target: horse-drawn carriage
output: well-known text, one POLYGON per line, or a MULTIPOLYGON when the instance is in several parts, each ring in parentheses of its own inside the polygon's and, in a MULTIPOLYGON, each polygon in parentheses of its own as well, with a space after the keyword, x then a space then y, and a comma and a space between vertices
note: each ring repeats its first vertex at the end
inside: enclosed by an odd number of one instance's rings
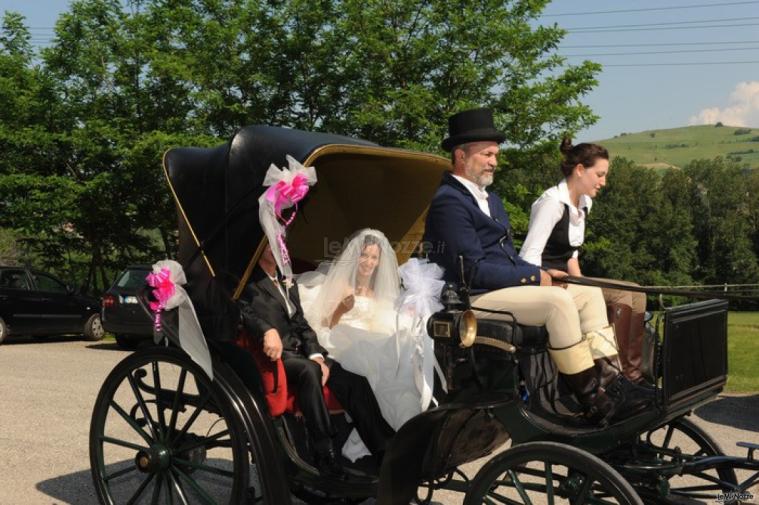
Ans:
POLYGON ((310 503, 357 503, 374 496, 379 504, 429 503, 436 489, 457 491, 463 503, 679 503, 690 500, 715 500, 718 494, 732 503, 759 481, 759 462, 752 457, 755 445, 747 444, 747 458, 725 457, 718 444, 685 416, 721 391, 727 376, 727 304, 713 299, 666 310, 651 377, 658 385, 655 407, 608 426, 589 425, 577 413, 572 397, 562 389, 554 366, 546 353, 546 329, 475 317, 451 285, 441 297, 446 309, 432 316, 427 326, 447 389, 436 393, 441 403, 406 422, 392 439, 379 471, 351 470, 346 478, 321 476, 316 470, 295 409, 274 413, 261 387, 261 373, 251 356, 240 347, 235 299, 239 297, 267 241, 258 220, 258 200, 269 164, 283 165, 287 154, 316 171, 318 178, 287 234, 294 269, 304 268, 340 251, 333 248, 359 228, 380 228, 395 245, 400 264, 420 249, 426 209, 450 161, 434 155, 388 148, 346 137, 255 125, 239 131, 228 144, 213 149, 185 148, 169 150, 164 159, 164 170, 179 213, 179 260, 188 276, 187 291, 195 307, 212 355, 212 373, 194 361, 182 348, 182 328, 171 311, 162 315, 162 343, 131 354, 115 367, 102 386, 93 411, 90 433, 91 472, 101 503, 289 504, 296 496, 310 503), (459 470, 463 464, 497 453, 472 477, 459 470), (739 483, 735 469, 749 470, 753 475, 739 483))

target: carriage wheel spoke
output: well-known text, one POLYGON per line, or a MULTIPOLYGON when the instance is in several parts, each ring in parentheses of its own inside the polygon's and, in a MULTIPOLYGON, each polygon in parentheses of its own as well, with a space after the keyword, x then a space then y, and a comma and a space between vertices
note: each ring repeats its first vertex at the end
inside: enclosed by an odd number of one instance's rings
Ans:
POLYGON ((159 366, 157 361, 152 361, 151 365, 156 393, 156 405, 158 416, 158 429, 161 436, 161 440, 165 440, 167 434, 163 434, 166 427, 166 421, 163 409, 161 397, 161 387, 159 366))
POLYGON ((175 442, 180 439, 184 436, 195 421, 203 410, 203 409, 210 399, 211 395, 210 389, 198 404, 195 410, 187 421, 178 435, 174 437, 173 441, 175 442))
POLYGON ((517 501, 502 495, 492 490, 484 497, 485 504, 486 503, 489 505, 494 505, 498 503, 509 505, 523 505, 517 501))
POLYGON ((132 373, 128 373, 127 376, 128 381, 142 413, 147 423, 152 435, 155 440, 158 440, 159 438, 155 430, 154 422, 148 410, 145 402, 141 392, 140 392, 132 373))
POLYGON ((131 464, 125 468, 115 472, 113 474, 104 476, 103 480, 107 482, 113 479, 120 477, 129 473, 138 470, 135 466, 131 464))
POLYGON ((673 435, 675 426, 673 424, 669 424, 667 427, 667 432, 665 436, 664 440, 662 443, 662 448, 669 448, 669 445, 671 441, 672 435, 673 435))
POLYGON ((179 481, 178 477, 174 474, 173 470, 168 474, 174 489, 176 492, 179 499, 183 505, 189 505, 188 501, 185 495, 185 493, 179 481))
POLYGON ((525 505, 533 505, 527 494, 524 487, 520 481, 516 473, 512 470, 508 470, 508 473, 514 485, 523 501, 525 505))
POLYGON ((213 498, 204 490, 199 486, 197 482, 178 468, 174 467, 173 471, 174 470, 180 479, 179 480, 184 479, 190 486, 195 492, 204 504, 211 505, 217 505, 213 498))
MULTIPOLYGON (((207 446, 208 443, 221 438, 229 434, 229 430, 227 429, 213 435, 206 437, 199 441, 197 441, 187 445, 184 445, 176 449, 176 452, 185 452, 190 451, 197 448, 207 446)), ((231 439, 227 439, 223 442, 231 442, 231 439)))
POLYGON ((143 481, 136 491, 135 493, 127 503, 127 505, 132 505, 137 502, 140 497, 148 485, 152 480, 156 474, 149 474, 143 481))
POLYGON ((127 413, 113 400, 109 403, 131 427, 149 444, 147 445, 152 445, 153 441, 136 422, 131 416, 127 413))
POLYGON ((154 487, 151 500, 151 505, 159 505, 160 494, 164 478, 163 474, 159 474, 154 487))
POLYGON ((147 450, 147 448, 133 443, 118 439, 106 436, 99 437, 102 442, 106 442, 112 444, 133 449, 138 451, 143 450, 147 450))
POLYGON ((166 472, 165 476, 167 497, 167 501, 168 505, 174 505, 174 500, 172 486, 173 481, 172 480, 172 476, 170 472, 166 472))
POLYGON ((200 463, 193 462, 185 459, 174 457, 173 461, 182 465, 222 476, 227 477, 234 479, 235 474, 234 472, 211 466, 200 463))
POLYGON ((183 394, 184 386, 187 373, 187 369, 182 368, 180 374, 178 382, 177 389, 174 396, 172 407, 172 411, 169 424, 169 433, 173 433, 175 429, 178 415, 179 407, 179 401, 183 394))
POLYGON ((554 505, 553 473, 552 464, 546 460, 545 465, 546 493, 547 499, 547 505, 554 505))

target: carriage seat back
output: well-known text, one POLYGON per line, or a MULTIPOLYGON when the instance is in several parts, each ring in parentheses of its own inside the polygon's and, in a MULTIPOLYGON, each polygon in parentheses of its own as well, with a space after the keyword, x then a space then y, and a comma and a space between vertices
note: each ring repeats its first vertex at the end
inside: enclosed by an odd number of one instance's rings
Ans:
MULTIPOLYGON (((241 329, 235 342, 241 349, 251 354, 257 366, 261 379, 263 390, 270 415, 276 417, 286 413, 300 415, 300 410, 294 393, 288 389, 284 365, 281 359, 272 362, 263 352, 262 345, 245 330, 241 329)), ((329 388, 325 385, 322 390, 326 405, 330 413, 338 413, 344 410, 329 388)))

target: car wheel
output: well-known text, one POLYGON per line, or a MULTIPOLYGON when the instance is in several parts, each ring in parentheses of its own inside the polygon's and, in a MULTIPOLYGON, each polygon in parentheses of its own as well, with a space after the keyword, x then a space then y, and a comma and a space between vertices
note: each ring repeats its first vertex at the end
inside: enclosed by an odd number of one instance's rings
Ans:
POLYGON ((93 341, 98 341, 102 339, 104 335, 104 331, 101 320, 99 314, 93 314, 87 321, 84 327, 84 336, 86 340, 93 341))
POLYGON ((119 347, 126 350, 135 350, 139 345, 140 339, 125 335, 121 334, 117 334, 115 337, 116 342, 119 347))
POLYGON ((8 329, 7 326, 2 318, 0 318, 0 343, 2 343, 6 337, 8 333, 8 329))

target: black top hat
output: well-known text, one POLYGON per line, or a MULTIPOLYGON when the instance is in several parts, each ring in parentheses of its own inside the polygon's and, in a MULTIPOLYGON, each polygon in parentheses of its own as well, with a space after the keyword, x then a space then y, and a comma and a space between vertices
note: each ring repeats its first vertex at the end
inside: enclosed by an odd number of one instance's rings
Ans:
POLYGON ((450 152, 453 147, 470 142, 485 141, 493 141, 500 143, 506 139, 506 135, 495 128, 493 120, 493 111, 488 108, 479 108, 462 111, 454 115, 449 118, 449 137, 443 140, 441 145, 444 150, 450 152))

